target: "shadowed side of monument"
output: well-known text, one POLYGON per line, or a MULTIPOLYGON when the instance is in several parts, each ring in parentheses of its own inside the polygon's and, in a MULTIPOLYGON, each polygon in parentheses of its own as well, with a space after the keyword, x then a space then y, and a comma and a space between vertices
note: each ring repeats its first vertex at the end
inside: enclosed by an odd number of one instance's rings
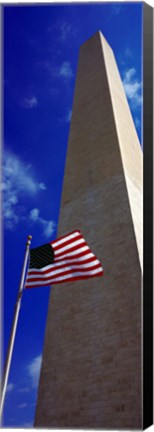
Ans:
POLYGON ((142 154, 112 51, 101 34, 98 32, 81 47, 80 51, 66 164, 60 215, 58 237, 74 229, 80 229, 89 245, 104 266, 104 276, 95 279, 75 282, 53 287, 49 305, 42 365, 35 422, 36 427, 122 428, 142 428, 141 399, 141 271, 139 245, 134 222, 141 207, 142 192, 141 188, 142 154), (137 197, 139 205, 133 204, 132 192, 134 185, 138 192, 137 197), (136 157, 134 167, 130 156, 133 139, 133 153, 136 157), (119 114, 122 105, 124 106, 123 115, 119 114), (127 186, 130 178, 132 187, 127 186), (115 88, 119 91, 116 97, 115 88), (128 134, 127 125, 131 129, 128 134), (127 163, 129 157, 131 164, 127 163))

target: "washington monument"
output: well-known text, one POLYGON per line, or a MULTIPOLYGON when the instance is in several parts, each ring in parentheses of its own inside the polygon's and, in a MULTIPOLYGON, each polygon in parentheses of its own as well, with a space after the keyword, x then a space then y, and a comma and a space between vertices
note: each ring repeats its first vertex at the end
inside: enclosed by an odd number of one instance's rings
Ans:
POLYGON ((82 428, 135 429, 142 428, 141 340, 141 296, 142 260, 142 150, 139 142, 112 49, 101 33, 97 33, 82 45, 80 50, 68 147, 59 222, 58 237, 79 228, 89 245, 102 263, 104 270, 104 277, 53 286, 49 304, 42 364, 35 422, 36 427, 82 428))

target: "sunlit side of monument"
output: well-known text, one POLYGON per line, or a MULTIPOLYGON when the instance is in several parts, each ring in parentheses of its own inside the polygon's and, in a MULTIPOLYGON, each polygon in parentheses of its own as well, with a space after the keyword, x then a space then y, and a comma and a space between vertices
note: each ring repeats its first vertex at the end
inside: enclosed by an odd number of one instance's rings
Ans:
POLYGON ((141 345, 141 310, 142 246, 142 153, 114 56, 113 51, 101 33, 97 33, 83 44, 80 51, 67 156, 60 214, 58 236, 77 229, 81 230, 88 243, 103 265, 105 276, 88 280, 53 286, 49 306, 35 423, 35 427, 62 427, 135 429, 142 427, 141 345))

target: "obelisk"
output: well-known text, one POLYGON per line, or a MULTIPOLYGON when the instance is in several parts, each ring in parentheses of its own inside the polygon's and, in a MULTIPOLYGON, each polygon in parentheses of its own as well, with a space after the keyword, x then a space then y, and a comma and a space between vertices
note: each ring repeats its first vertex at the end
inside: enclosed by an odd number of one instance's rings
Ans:
POLYGON ((104 277, 53 286, 49 306, 35 422, 36 427, 53 428, 51 427, 69 428, 142 429, 141 338, 141 292, 142 270, 142 152, 125 94, 112 49, 101 33, 97 33, 82 45, 80 51, 65 171, 59 223, 58 236, 64 235, 76 229, 80 229, 89 245, 103 265, 104 277))

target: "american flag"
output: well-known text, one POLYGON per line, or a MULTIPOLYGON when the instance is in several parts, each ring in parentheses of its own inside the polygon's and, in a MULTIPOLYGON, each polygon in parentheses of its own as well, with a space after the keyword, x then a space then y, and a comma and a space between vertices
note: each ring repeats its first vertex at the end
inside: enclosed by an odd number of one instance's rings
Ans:
POLYGON ((56 240, 39 247, 30 250, 30 263, 25 284, 25 288, 29 288, 60 283, 67 282, 99 276, 103 275, 103 269, 100 262, 92 252, 79 230, 76 230, 56 240))

